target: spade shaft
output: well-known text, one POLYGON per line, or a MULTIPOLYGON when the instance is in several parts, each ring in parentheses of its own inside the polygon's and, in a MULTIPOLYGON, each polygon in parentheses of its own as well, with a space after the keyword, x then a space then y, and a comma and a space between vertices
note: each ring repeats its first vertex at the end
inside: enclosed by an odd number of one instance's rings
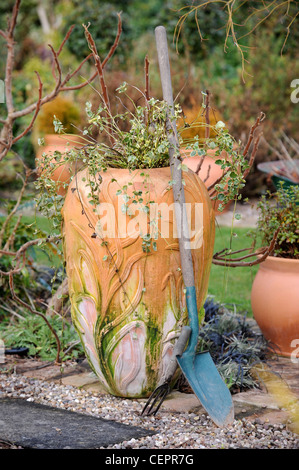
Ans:
POLYGON ((168 105, 167 130, 169 142, 169 157, 172 179, 172 184, 180 254, 182 275, 186 290, 186 301, 188 313, 189 324, 191 328, 191 335, 186 351, 176 357, 179 365, 193 390, 212 419, 218 426, 224 426, 231 423, 234 418, 233 406, 231 394, 220 376, 216 367, 209 353, 207 352, 196 354, 199 331, 198 315, 195 284, 188 223, 185 202, 184 190, 182 182, 182 173, 179 143, 174 115, 174 107, 166 32, 164 26, 158 26, 155 30, 156 42, 164 102, 165 100, 168 105))

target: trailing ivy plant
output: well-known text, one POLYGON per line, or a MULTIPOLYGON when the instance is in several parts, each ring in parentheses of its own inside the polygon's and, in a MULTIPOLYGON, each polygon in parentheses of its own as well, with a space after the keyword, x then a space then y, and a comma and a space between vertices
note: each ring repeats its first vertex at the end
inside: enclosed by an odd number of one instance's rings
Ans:
MULTIPOLYGON (((144 185, 146 189, 149 176, 146 170, 153 168, 160 168, 169 166, 169 142, 166 125, 168 112, 168 106, 166 102, 152 98, 147 98, 139 89, 141 97, 145 100, 145 105, 136 105, 128 93, 129 86, 125 81, 117 90, 117 98, 123 105, 125 112, 112 115, 106 104, 102 102, 95 111, 90 102, 85 103, 89 126, 82 130, 82 135, 87 144, 80 148, 70 149, 63 155, 58 151, 48 155, 44 153, 40 163, 40 176, 35 186, 39 189, 37 201, 39 210, 48 218, 52 220, 53 231, 57 230, 61 223, 61 211, 65 198, 57 193, 57 183, 51 179, 52 172, 62 165, 68 164, 74 173, 70 179, 71 182, 79 169, 88 168, 88 177, 84 180, 88 189, 89 202, 95 212, 99 199, 99 194, 102 179, 101 174, 111 168, 125 168, 132 172, 136 170, 142 170, 140 175, 144 180, 144 185), (132 104, 133 110, 128 110, 123 103, 122 94, 132 104), (102 139, 98 142, 92 138, 95 128, 99 133, 102 139)), ((218 198, 221 202, 220 209, 230 200, 241 197, 239 193, 245 182, 244 174, 250 166, 247 156, 240 152, 240 146, 229 133, 223 122, 219 121, 213 128, 214 139, 206 139, 203 143, 196 139, 186 147, 191 150, 190 156, 204 158, 210 148, 215 149, 216 163, 221 166, 224 178, 219 180, 213 188, 212 199, 218 198), (224 150, 227 158, 220 158, 224 150)), ((149 199, 149 191, 135 191, 129 195, 127 190, 133 183, 128 181, 126 185, 120 186, 115 194, 123 198, 121 210, 131 216, 129 206, 134 203, 139 210, 150 213, 150 205, 155 202, 149 199)), ((140 234, 143 240, 143 248, 145 252, 156 248, 156 244, 150 233, 140 234)), ((54 117, 54 128, 57 133, 67 135, 61 122, 54 117)), ((172 119, 174 123, 180 119, 182 112, 180 105, 176 103, 172 119)), ((182 154, 180 164, 183 171, 187 171, 188 167, 184 163, 182 154)), ((63 183, 63 188, 67 189, 69 183, 63 183)), ((174 182, 169 180, 169 190, 174 182)), ((183 140, 179 137, 181 145, 183 140)))
POLYGON ((192 149, 189 157, 198 156, 205 157, 209 148, 215 151, 215 162, 223 171, 223 176, 220 181, 215 184, 213 188, 214 190, 211 199, 221 201, 218 207, 218 211, 222 212, 226 204, 232 200, 241 199, 240 191, 245 185, 245 175, 250 168, 250 164, 248 160, 241 151, 241 142, 237 143, 233 137, 228 131, 225 125, 222 121, 218 121, 215 125, 211 127, 216 137, 205 139, 201 144, 198 138, 194 138, 194 142, 186 146, 187 149, 192 149))

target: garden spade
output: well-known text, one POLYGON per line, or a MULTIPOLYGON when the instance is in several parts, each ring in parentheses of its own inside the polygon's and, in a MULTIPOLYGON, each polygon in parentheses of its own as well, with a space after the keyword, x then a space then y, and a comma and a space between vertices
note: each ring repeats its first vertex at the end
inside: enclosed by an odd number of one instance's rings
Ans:
POLYGON ((155 30, 158 57, 164 101, 168 104, 169 112, 167 125, 169 142, 169 155, 173 186, 175 213, 179 243, 182 274, 186 290, 186 302, 188 314, 189 325, 183 328, 175 346, 173 355, 176 359, 177 363, 173 360, 169 365, 164 381, 152 394, 143 409, 142 415, 147 408, 150 415, 154 406, 157 402, 158 404, 153 414, 157 412, 167 394, 170 390, 170 383, 178 364, 192 389, 215 424, 222 427, 232 423, 234 416, 234 409, 231 395, 220 375, 211 357, 209 352, 196 353, 199 331, 199 324, 193 266, 190 244, 189 231, 185 202, 184 190, 182 182, 182 173, 176 125, 173 118, 174 114, 172 89, 166 32, 164 26, 158 26, 155 30), (149 409, 150 401, 153 401, 149 409), (187 341, 188 345, 184 352, 187 341))

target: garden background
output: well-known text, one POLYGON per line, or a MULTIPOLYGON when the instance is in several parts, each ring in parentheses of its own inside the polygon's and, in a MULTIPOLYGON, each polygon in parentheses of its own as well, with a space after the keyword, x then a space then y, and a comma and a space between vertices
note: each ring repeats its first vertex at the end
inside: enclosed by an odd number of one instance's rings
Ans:
MULTIPOLYGON (((59 58, 65 74, 70 67, 75 68, 89 53, 82 25, 90 23, 90 30, 96 42, 99 54, 104 57, 113 43, 117 29, 117 14, 121 12, 123 27, 120 43, 106 70, 106 81, 111 95, 123 81, 143 87, 145 55, 149 58, 150 96, 162 98, 153 28, 161 24, 166 27, 169 39, 174 96, 178 96, 188 123, 199 114, 207 89, 211 95, 211 107, 215 116, 225 122, 231 134, 238 140, 246 141, 250 128, 261 111, 267 115, 263 125, 263 138, 260 143, 253 168, 242 191, 244 198, 255 199, 271 187, 262 173, 257 170, 257 163, 275 159, 276 138, 283 132, 299 140, 298 119, 299 105, 291 100, 292 81, 299 77, 298 50, 299 32, 293 19, 297 16, 298 2, 273 2, 270 9, 263 9, 259 1, 241 2, 234 16, 235 28, 238 32, 238 44, 227 32, 227 11, 217 2, 188 15, 182 25, 182 15, 191 11, 187 6, 193 6, 193 2, 178 0, 169 1, 157 0, 142 1, 136 0, 102 2, 98 0, 74 1, 46 1, 24 0, 21 4, 15 36, 16 45, 13 90, 15 105, 21 108, 38 100, 38 86, 35 71, 39 73, 46 94, 56 84, 52 74, 53 56, 48 44, 57 49, 71 26, 76 25, 59 58)), ((60 284, 63 273, 63 265, 59 252, 55 252, 52 259, 40 248, 32 247, 28 250, 29 264, 15 278, 16 293, 30 304, 39 302, 39 309, 45 310, 49 300, 60 284)), ((24 170, 20 157, 29 168, 34 168, 37 145, 37 136, 34 128, 18 141, 0 165, 0 205, 1 225, 19 198, 24 170)), ((250 294, 252 282, 258 267, 246 268, 228 268, 212 265, 209 292, 219 301, 233 305, 251 315, 250 294)), ((2 329, 6 328, 9 321, 14 344, 25 334, 13 328, 16 321, 25 319, 28 326, 21 329, 32 336, 40 334, 35 350, 40 352, 49 341, 50 334, 45 324, 43 332, 38 318, 27 321, 27 310, 12 300, 7 278, 2 277, 0 283, 2 329)), ((35 212, 35 188, 33 177, 25 191, 17 211, 9 223, 12 228, 20 216, 14 242, 16 249, 29 240, 35 237, 38 229, 47 234, 49 221, 35 212)), ((247 237, 248 228, 228 227, 216 227, 215 251, 230 246, 236 250, 250 245, 251 239, 247 237)), ((86 124, 85 104, 87 100, 93 103, 99 102, 97 91, 99 84, 96 79, 92 85, 64 93, 75 105, 80 117, 80 128, 86 124)), ((0 5, 0 29, 5 30, 7 17, 12 10, 14 2, 10 0, 0 5)), ((90 77, 92 65, 86 62, 72 82, 74 87, 90 77)), ((29 124, 32 116, 27 115, 17 121, 14 130, 17 135, 29 124)), ((10 267, 11 257, 1 256, 0 269, 5 270, 10 267)), ((2 53, 0 59, 0 78, 4 77, 6 54, 2 53)), ((64 342, 69 343, 69 326, 66 322, 64 342)), ((0 103, 0 115, 5 115, 5 103, 0 103)))

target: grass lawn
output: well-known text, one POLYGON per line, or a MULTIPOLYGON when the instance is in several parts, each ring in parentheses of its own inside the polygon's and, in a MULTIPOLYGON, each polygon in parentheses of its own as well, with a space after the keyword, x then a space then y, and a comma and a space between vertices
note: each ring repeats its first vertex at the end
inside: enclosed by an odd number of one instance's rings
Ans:
MULTIPOLYGON (((247 310, 248 316, 252 316, 252 312, 250 299, 251 293, 251 289, 254 278, 258 270, 258 266, 248 267, 235 267, 235 268, 219 266, 212 264, 209 285, 208 294, 215 296, 215 300, 225 303, 232 303, 236 305, 237 310, 247 310)), ((214 253, 220 251, 224 248, 230 248, 230 240, 232 249, 236 250, 249 247, 252 241, 246 234, 251 230, 248 228, 233 228, 233 232, 236 236, 231 237, 231 227, 216 227, 216 235, 215 240, 214 253)))

